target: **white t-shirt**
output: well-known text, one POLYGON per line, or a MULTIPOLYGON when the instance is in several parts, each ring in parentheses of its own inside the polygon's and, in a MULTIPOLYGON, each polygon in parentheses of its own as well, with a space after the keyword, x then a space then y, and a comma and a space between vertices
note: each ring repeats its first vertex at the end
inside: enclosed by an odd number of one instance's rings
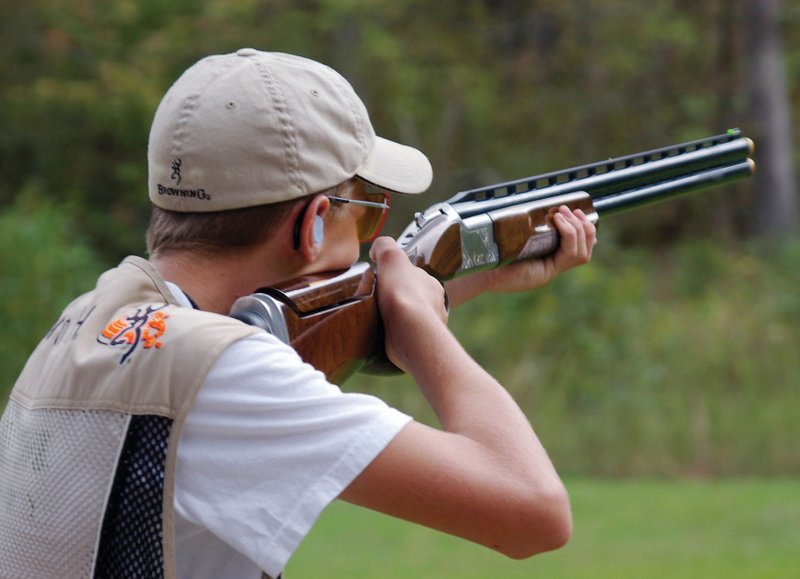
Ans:
MULTIPOLYGON (((272 336, 259 333, 234 343, 216 360, 187 417, 179 440, 175 492, 176 553, 178 578, 260 577, 261 569, 276 578, 325 507, 340 494, 411 419, 373 396, 343 392, 326 381, 324 375, 303 363, 295 351, 272 336)), ((189 300, 176 285, 168 285, 183 306, 191 307, 189 300)))

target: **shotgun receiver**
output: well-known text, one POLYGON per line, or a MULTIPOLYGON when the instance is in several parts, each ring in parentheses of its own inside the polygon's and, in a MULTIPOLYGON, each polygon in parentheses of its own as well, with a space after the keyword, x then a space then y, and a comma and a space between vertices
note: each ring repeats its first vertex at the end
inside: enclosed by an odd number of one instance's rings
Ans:
MULTIPOLYGON (((555 252, 560 242, 551 217, 560 205, 581 209, 595 224, 601 215, 609 215, 751 175, 755 168, 752 140, 743 137, 738 129, 731 129, 725 134, 550 173, 465 191, 418 214, 397 240, 413 263, 441 281, 523 259, 543 257, 555 252)), ((329 380, 339 383, 358 370, 386 373, 393 369, 383 352, 383 329, 377 305, 376 275, 370 263, 360 262, 347 270, 293 281, 279 287, 265 288, 235 301, 230 316, 260 327, 294 347, 303 359, 325 373, 329 380)))

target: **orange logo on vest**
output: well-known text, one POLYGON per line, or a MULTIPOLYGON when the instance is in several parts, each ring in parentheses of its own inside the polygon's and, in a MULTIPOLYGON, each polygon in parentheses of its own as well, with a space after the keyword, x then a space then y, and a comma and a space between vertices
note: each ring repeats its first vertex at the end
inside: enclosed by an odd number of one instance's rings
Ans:
POLYGON ((162 305, 157 307, 151 306, 140 308, 132 315, 121 317, 108 324, 98 337, 97 341, 102 344, 114 347, 126 348, 119 362, 120 366, 129 361, 139 345, 145 349, 160 348, 164 343, 160 340, 167 331, 166 321, 170 316, 161 310, 167 306, 162 305))

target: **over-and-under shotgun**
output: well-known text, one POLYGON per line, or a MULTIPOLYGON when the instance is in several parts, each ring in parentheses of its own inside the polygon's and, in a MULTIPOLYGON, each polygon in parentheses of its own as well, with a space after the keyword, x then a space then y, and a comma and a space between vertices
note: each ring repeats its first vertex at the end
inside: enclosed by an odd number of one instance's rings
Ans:
MULTIPOLYGON (((552 214, 560 205, 581 209, 593 223, 605 216, 749 176, 754 172, 753 142, 734 128, 724 134, 563 170, 458 193, 446 202, 438 203, 419 213, 397 240, 412 262, 441 281, 519 260, 548 256, 558 248, 558 235, 552 223, 552 214)), ((383 350, 383 329, 377 305, 376 276, 372 265, 361 261, 347 270, 293 281, 277 287, 264 288, 235 302, 230 315, 262 328, 294 347, 303 359, 325 373, 332 382, 340 382, 360 369, 378 371, 390 368, 383 350)))

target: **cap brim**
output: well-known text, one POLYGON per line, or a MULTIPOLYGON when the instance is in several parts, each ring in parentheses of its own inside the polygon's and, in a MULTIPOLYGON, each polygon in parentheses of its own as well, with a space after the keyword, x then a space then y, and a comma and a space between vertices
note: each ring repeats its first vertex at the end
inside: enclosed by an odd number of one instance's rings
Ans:
POLYGON ((389 191, 406 194, 416 194, 424 192, 431 185, 433 173, 431 165, 427 157, 417 149, 376 136, 375 146, 363 165, 356 173, 361 178, 389 191))

